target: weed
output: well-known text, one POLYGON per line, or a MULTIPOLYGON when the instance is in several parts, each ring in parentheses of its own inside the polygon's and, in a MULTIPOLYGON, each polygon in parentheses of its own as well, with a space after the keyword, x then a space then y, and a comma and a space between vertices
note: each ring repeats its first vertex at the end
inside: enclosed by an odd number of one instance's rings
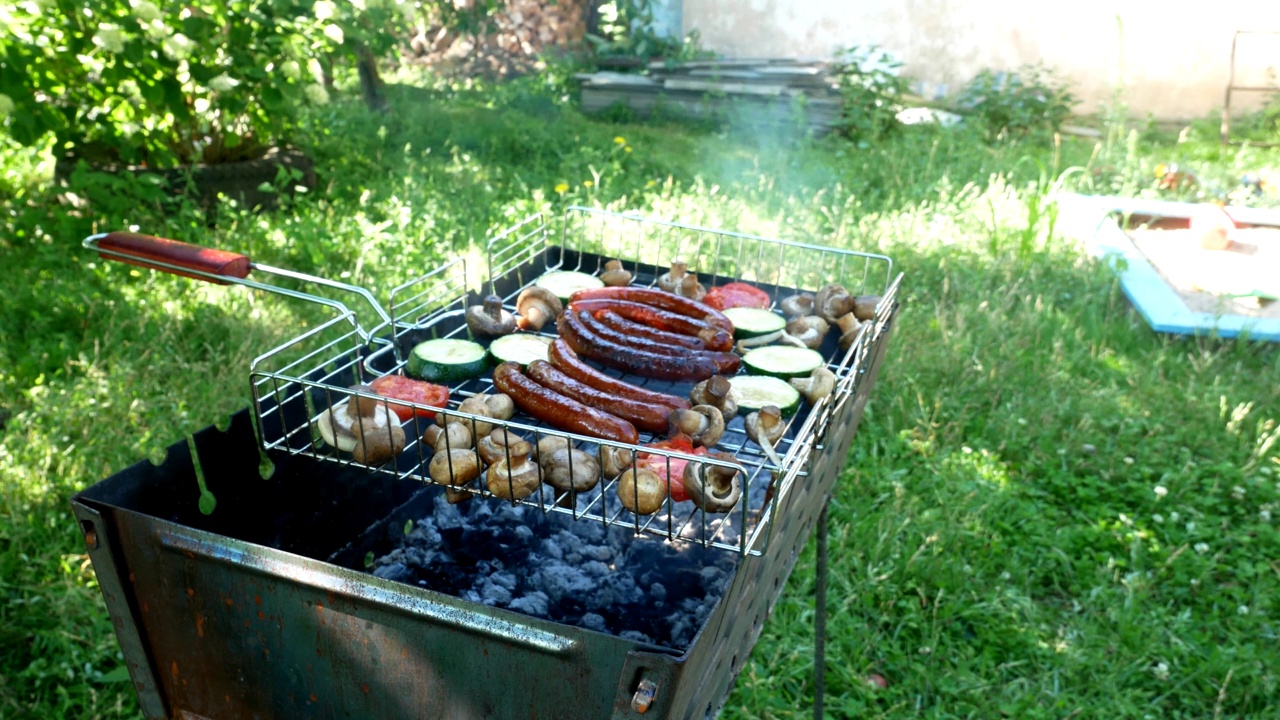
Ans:
POLYGON ((1040 65, 1023 66, 1015 73, 1005 73, 984 69, 967 84, 957 99, 957 105, 965 110, 970 122, 978 123, 989 141, 1035 137, 1043 139, 1057 131, 1079 101, 1069 90, 1068 86, 1049 69, 1040 65))

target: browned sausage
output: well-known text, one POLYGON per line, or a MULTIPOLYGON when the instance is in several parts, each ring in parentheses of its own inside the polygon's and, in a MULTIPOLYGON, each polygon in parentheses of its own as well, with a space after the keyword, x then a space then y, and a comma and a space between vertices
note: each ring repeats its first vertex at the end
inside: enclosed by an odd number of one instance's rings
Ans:
POLYGON ((592 318, 586 311, 574 312, 565 312, 558 323, 560 334, 572 349, 580 355, 627 373, 666 380, 699 382, 717 373, 716 366, 709 358, 691 355, 684 357, 661 355, 632 348, 612 345, 601 338, 586 327, 585 321, 592 318))
POLYGON ((635 337, 641 337, 661 342, 670 346, 684 347, 693 350, 700 350, 707 349, 706 343, 701 338, 675 332, 670 332, 624 318, 612 310, 597 310, 592 313, 595 318, 611 328, 635 337))
POLYGON ((664 405, 650 404, 624 398, 596 389, 569 376, 546 361, 536 360, 528 365, 525 372, 530 379, 552 390, 589 406, 616 416, 634 424, 640 430, 655 433, 665 433, 668 429, 670 408, 664 405))
POLYGON ((641 303, 706 322, 726 330, 732 333, 734 328, 728 317, 718 310, 702 303, 658 289, 632 286, 594 288, 578 291, 571 296, 570 301, 601 299, 621 300, 641 303))
POLYGON ((538 384, 523 374, 518 363, 507 362, 500 365, 494 370, 494 385, 502 392, 510 396, 515 405, 528 415, 562 430, 604 439, 633 444, 638 442, 639 436, 636 427, 627 421, 605 412, 588 406, 538 384))
POLYGON ((548 352, 551 363, 570 377, 604 392, 617 396, 649 404, 665 406, 670 409, 688 409, 691 405, 682 398, 645 389, 605 374, 597 370, 581 360, 563 338, 556 338, 552 342, 548 352))
POLYGON ((724 351, 732 349, 733 343, 732 332, 695 319, 639 303, 617 300, 583 300, 569 304, 569 310, 584 310, 594 314, 606 310, 612 311, 629 320, 668 332, 691 336, 702 341, 707 349, 724 351))
POLYGON ((670 347, 654 341, 630 336, 612 329, 588 313, 583 313, 579 317, 587 330, 599 338, 610 347, 634 349, 658 355, 680 357, 705 357, 715 364, 717 374, 728 375, 735 374, 741 367, 741 356, 731 352, 694 351, 683 347, 670 347))

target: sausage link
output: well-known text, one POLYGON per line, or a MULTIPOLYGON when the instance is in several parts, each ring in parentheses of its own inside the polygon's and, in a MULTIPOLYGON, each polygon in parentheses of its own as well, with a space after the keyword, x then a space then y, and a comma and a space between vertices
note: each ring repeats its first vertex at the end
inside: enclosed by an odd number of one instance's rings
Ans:
POLYGON ((628 348, 664 356, 706 358, 714 363, 718 374, 731 375, 737 373, 741 365, 741 356, 731 352, 694 351, 683 347, 671 347, 650 340, 628 336, 609 327, 585 311, 580 317, 586 329, 611 347, 628 348))
POLYGON ((638 443, 639 435, 635 426, 627 421, 605 412, 588 406, 538 384, 522 373, 519 364, 507 362, 499 365, 494 372, 494 384, 502 392, 510 396, 515 405, 528 415, 562 430, 604 439, 633 444, 638 443))
POLYGON ((556 338, 551 343, 548 354, 550 362, 567 376, 611 395, 644 403, 664 406, 668 409, 687 409, 691 406, 685 399, 639 387, 600 372, 582 360, 578 356, 563 338, 556 338))
POLYGON ((706 357, 692 355, 683 357, 661 355, 625 346, 612 345, 591 331, 585 324, 587 319, 594 321, 588 312, 565 312, 558 324, 561 335, 578 354, 627 373, 666 380, 699 382, 717 373, 716 364, 706 357))
POLYGON ((670 346, 678 346, 696 350, 706 349, 707 345, 703 340, 697 337, 663 330, 624 318, 612 310, 597 310, 592 313, 595 318, 610 328, 634 337, 641 337, 664 343, 670 346))
POLYGON ((653 405, 619 397, 592 387, 569 376, 544 360, 535 360, 529 364, 525 371, 528 378, 558 393, 589 406, 616 416, 633 424, 637 429, 653 433, 665 433, 669 428, 669 416, 671 409, 663 405, 653 405))
POLYGON ((583 310, 594 313, 608 309, 629 320, 668 332, 691 336, 702 341, 707 349, 724 351, 733 348, 732 332, 723 329, 698 320, 640 303, 616 300, 582 300, 570 304, 569 311, 583 310))
POLYGON ((612 299, 636 302, 652 306, 709 323, 733 333, 734 326, 728 317, 718 310, 700 302, 658 289, 632 286, 595 288, 578 291, 571 296, 570 301, 597 299, 612 299))

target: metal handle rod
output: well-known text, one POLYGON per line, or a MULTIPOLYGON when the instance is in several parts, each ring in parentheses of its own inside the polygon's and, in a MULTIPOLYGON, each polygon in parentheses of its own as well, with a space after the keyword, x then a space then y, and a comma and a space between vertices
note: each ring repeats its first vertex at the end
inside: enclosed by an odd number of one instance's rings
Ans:
POLYGON ((814 664, 815 682, 814 720, 822 720, 824 714, 826 595, 828 574, 827 557, 828 508, 830 502, 829 498, 824 500, 817 524, 816 531, 817 540, 816 557, 815 628, 814 664))

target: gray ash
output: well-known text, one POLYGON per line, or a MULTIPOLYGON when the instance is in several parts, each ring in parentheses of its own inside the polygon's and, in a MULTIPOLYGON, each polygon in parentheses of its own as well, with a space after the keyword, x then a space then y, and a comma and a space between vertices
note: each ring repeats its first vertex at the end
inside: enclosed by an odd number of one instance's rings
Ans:
POLYGON ((639 537, 623 528, 576 520, 559 513, 543 513, 535 507, 476 501, 451 506, 441 494, 434 498, 433 513, 415 521, 414 528, 395 549, 374 561, 372 571, 376 576, 416 585, 478 603, 508 609, 541 618, 681 650, 687 648, 725 590, 738 558, 732 554, 686 543, 668 543, 651 537, 639 537))

